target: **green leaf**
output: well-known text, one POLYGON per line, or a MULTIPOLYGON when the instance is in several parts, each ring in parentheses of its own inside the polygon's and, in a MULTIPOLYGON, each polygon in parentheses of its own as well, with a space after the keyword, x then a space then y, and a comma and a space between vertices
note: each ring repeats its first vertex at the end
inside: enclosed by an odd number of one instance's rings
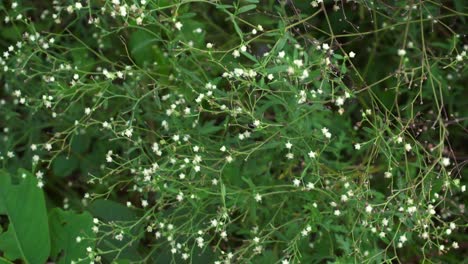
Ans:
POLYGON ((90 145, 91 141, 90 137, 87 135, 74 135, 71 141, 71 148, 74 153, 78 153, 81 154, 85 153, 88 149, 90 145))
POLYGON ((347 241, 344 237, 344 236, 337 234, 335 234, 335 238, 339 246, 345 253, 345 254, 349 254, 351 251, 351 247, 349 241, 347 241))
POLYGON ((214 125, 215 122, 213 121, 209 121, 211 122, 208 122, 201 127, 199 128, 199 132, 201 135, 205 135, 214 134, 219 131, 223 130, 226 128, 222 125, 214 125))
MULTIPOLYGON (((91 213, 95 216, 106 222, 129 221, 134 221, 138 219, 139 213, 138 211, 127 207, 119 203, 113 201, 100 199, 102 200, 95 200, 88 208, 91 213)), ((104 236, 104 238, 98 242, 97 248, 102 251, 108 251, 117 248, 125 248, 120 252, 113 252, 102 256, 110 263, 117 259, 127 259, 133 262, 142 259, 138 251, 138 243, 130 243, 131 239, 130 236, 125 235, 122 241, 118 241, 111 236, 104 236)), ((133 237, 139 236, 140 232, 143 227, 142 222, 132 228, 133 229, 129 231, 133 237)), ((103 227, 101 232, 109 232, 111 231, 109 227, 103 227)))
POLYGON ((80 258, 85 258, 87 255, 86 247, 94 248, 94 243, 95 233, 92 232, 93 220, 92 216, 87 212, 80 214, 75 213, 71 211, 64 211, 59 208, 55 208, 50 212, 49 217, 51 240, 51 256, 55 258, 60 257, 56 259, 57 263, 71 263, 72 260, 76 261, 80 258), (79 235, 83 240, 77 244, 76 239, 79 235))
POLYGON ((256 8, 256 5, 254 4, 250 4, 252 5, 247 5, 240 8, 238 10, 237 14, 240 14, 251 10, 256 8))
POLYGON ((17 245, 16 240, 16 236, 14 232, 14 228, 9 228, 6 232, 2 233, 0 237, 0 248, 4 253, 5 257, 12 260, 19 259, 22 257, 21 252, 17 245))
POLYGON ((145 30, 140 30, 136 31, 131 34, 129 43, 130 51, 132 57, 139 66, 143 66, 146 63, 152 63, 156 62, 160 65, 159 69, 166 74, 169 63, 168 60, 164 57, 163 53, 160 49, 157 44, 160 40, 157 35, 151 33, 151 30, 147 29, 145 30))
POLYGON ((100 199, 94 201, 88 208, 91 213, 96 217, 100 218, 106 221, 129 221, 136 220, 138 216, 138 212, 119 203, 108 200, 100 199))
POLYGON ((37 187, 37 179, 31 174, 24 170, 19 170, 19 175, 23 176, 16 185, 12 184, 10 175, 4 171, 0 171, 0 214, 7 214, 9 221, 8 231, 0 235, 0 251, 5 252, 5 257, 20 258, 26 263, 45 263, 50 251, 50 244, 49 229, 43 191, 37 187))
POLYGON ((14 263, 4 258, 0 257, 0 264, 12 264, 14 263))
POLYGON ((53 172, 55 176, 64 177, 69 176, 73 171, 79 167, 79 161, 74 156, 68 157, 64 155, 61 155, 54 159, 52 166, 53 172))

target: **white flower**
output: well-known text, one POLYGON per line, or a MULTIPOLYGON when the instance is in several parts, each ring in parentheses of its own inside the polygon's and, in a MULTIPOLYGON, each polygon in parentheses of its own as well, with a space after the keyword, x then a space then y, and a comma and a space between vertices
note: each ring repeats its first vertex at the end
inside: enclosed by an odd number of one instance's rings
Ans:
POLYGON ((311 232, 312 228, 309 226, 306 227, 306 228, 301 231, 302 236, 306 236, 311 232))
POLYGON ((322 46, 322 47, 324 50, 328 50, 330 48, 328 44, 327 43, 323 43, 322 46))
POLYGON ((331 138, 331 134, 328 129, 329 128, 323 127, 321 130, 323 134, 326 138, 331 138))
POLYGON ((303 66, 303 61, 301 60, 294 60, 293 62, 296 66, 301 67, 303 66))
POLYGON ((178 20, 175 24, 175 26, 177 30, 181 30, 181 29, 183 26, 183 24, 179 21, 178 20))
POLYGON ((447 167, 448 166, 451 164, 450 159, 445 157, 443 159, 442 157, 442 162, 443 166, 447 167))
POLYGON ((142 207, 144 207, 148 206, 148 201, 146 200, 142 200, 141 203, 142 207))
POLYGON ((119 234, 115 236, 115 239, 121 241, 123 240, 123 233, 119 233, 119 234))
POLYGON ((46 143, 48 144, 45 144, 44 148, 48 151, 50 151, 52 149, 52 145, 50 143, 46 143))
POLYGON ((226 231, 224 231, 220 234, 221 238, 226 238, 227 236, 227 235, 226 231))
POLYGON ((211 43, 207 43, 206 46, 206 48, 210 49, 213 48, 213 44, 211 43))
POLYGON ((313 151, 310 151, 308 154, 309 157, 311 158, 315 158, 317 153, 313 151))
POLYGON ((279 59, 280 58, 284 58, 285 54, 285 52, 284 51, 280 51, 278 54, 279 59))
POLYGON ((254 198, 255 198, 255 199, 257 202, 261 202, 262 200, 262 196, 261 195, 257 193, 254 198))
POLYGON ((399 135, 396 139, 396 142, 400 144, 403 142, 403 138, 400 136, 399 135))
POLYGON ((351 51, 349 54, 350 59, 351 58, 354 58, 356 54, 355 52, 351 51))
POLYGON ((399 240, 401 243, 405 243, 407 240, 406 235, 404 234, 400 236, 399 239, 399 240))
POLYGON ((365 209, 367 213, 371 213, 373 209, 371 205, 367 205, 365 209))
POLYGON ((412 150, 412 146, 408 143, 406 145, 405 143, 405 147, 404 145, 406 151, 408 152, 412 150))
POLYGON ((291 149, 291 148, 293 145, 288 141, 285 145, 287 149, 291 149))
POLYGON ((239 50, 234 50, 232 54, 234 58, 236 58, 240 57, 240 53, 239 50))
POLYGON ((177 196, 176 197, 176 198, 179 202, 183 200, 184 196, 185 195, 181 192, 179 192, 177 196))
POLYGON ((408 213, 411 214, 415 213, 417 210, 416 206, 410 206, 412 207, 408 207, 407 210, 408 213))
POLYGON ((360 150, 361 149, 361 145, 358 143, 357 142, 354 146, 354 147, 356 150, 360 150))
POLYGON ((137 25, 142 25, 143 21, 143 18, 142 17, 138 17, 136 20, 137 25))
POLYGON ((301 183, 302 182, 298 179, 294 179, 293 181, 293 185, 296 187, 299 187, 301 183))
POLYGON ((399 57, 400 56, 402 57, 406 55, 406 51, 403 49, 399 49, 397 53, 399 57))
POLYGON ((127 137, 131 137, 133 134, 133 129, 131 128, 129 128, 125 130, 124 133, 127 137))
POLYGON ((45 185, 44 184, 42 181, 38 181, 37 187, 41 188, 45 185))
POLYGON ((456 230, 456 224, 452 222, 450 224, 450 229, 454 230, 455 228, 456 230))
POLYGON ((338 106, 342 106, 344 104, 345 100, 345 98, 341 97, 337 97, 336 101, 335 99, 335 104, 338 106))
POLYGON ((302 76, 301 75, 300 79, 303 80, 309 77, 309 73, 308 70, 304 70, 302 76))
POLYGON ((343 194, 342 196, 341 194, 341 201, 344 202, 348 201, 348 197, 347 196, 343 194))

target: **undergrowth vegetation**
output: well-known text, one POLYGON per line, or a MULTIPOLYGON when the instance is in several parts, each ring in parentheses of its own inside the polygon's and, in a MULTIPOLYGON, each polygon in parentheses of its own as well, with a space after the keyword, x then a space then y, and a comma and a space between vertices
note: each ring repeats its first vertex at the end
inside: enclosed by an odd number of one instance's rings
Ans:
POLYGON ((468 105, 466 54, 468 47, 465 24, 468 14, 464 0, 446 1, 427 0, 409 1, 159 0, 24 1, 0 1, 0 164, 0 263, 133 263, 461 263, 466 260, 466 184, 468 105))

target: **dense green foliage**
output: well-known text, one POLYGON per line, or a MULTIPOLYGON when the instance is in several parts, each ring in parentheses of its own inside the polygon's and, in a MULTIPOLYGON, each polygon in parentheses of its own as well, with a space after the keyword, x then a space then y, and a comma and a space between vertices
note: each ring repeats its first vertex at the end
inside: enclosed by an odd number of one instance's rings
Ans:
POLYGON ((466 8, 464 1, 406 1, 166 0, 139 0, 37 1, 0 1, 0 165, 0 263, 190 263, 462 263, 466 257, 466 180, 468 116, 466 8))

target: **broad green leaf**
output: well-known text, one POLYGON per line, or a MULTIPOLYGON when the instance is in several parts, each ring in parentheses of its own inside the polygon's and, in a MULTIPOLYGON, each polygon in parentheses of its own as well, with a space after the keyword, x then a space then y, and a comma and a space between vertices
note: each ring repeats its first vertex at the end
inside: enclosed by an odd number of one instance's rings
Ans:
POLYGON ((95 233, 92 232, 93 220, 92 216, 87 212, 79 214, 69 211, 64 211, 59 208, 55 208, 50 212, 49 217, 51 240, 51 256, 56 258, 57 263, 67 264, 87 256, 86 248, 89 247, 94 248, 94 243, 95 233), (79 235, 82 239, 81 242, 77 243, 76 239, 79 235))
POLYGON ((68 157, 64 155, 61 155, 54 159, 52 166, 54 176, 64 177, 69 176, 73 171, 79 167, 79 162, 77 158, 73 156, 68 157))
POLYGON ((130 53, 135 62, 140 66, 142 66, 146 63, 158 63, 160 73, 167 73, 168 69, 169 63, 168 59, 164 57, 163 53, 157 44, 161 41, 156 34, 152 33, 150 29, 140 30, 136 31, 131 34, 129 43, 130 53))
POLYGON ((0 214, 6 214, 9 220, 8 231, 0 235, 0 241, 5 242, 0 244, 0 251, 6 252, 5 255, 20 258, 26 263, 44 263, 48 257, 50 252, 50 245, 49 228, 43 191, 37 187, 37 179, 30 173, 24 170, 19 170, 19 175, 23 176, 19 180, 19 184, 12 184, 10 175, 4 171, 0 171, 0 214), (13 246, 9 243, 14 243, 16 247, 12 250, 13 246), (10 241, 14 238, 13 242, 10 241))
POLYGON ((88 210, 92 213, 93 216, 97 217, 106 221, 127 221, 136 220, 138 216, 138 212, 119 203, 109 200, 100 199, 95 201, 89 206, 88 210))
POLYGON ((73 152, 81 154, 86 152, 87 151, 89 147, 91 142, 91 138, 87 135, 80 135, 82 134, 78 135, 73 136, 73 137, 71 141, 71 147, 73 152))
POLYGON ((9 259, 12 260, 19 259, 22 257, 21 252, 17 244, 16 237, 16 236, 14 232, 14 228, 9 228, 8 230, 0 235, 0 249, 4 252, 4 256, 9 259))
MULTIPOLYGON (((138 211, 134 210, 116 202, 108 200, 96 200, 88 208, 91 213, 95 216, 106 222, 115 221, 135 221, 138 217, 138 211)), ((97 244, 98 250, 107 251, 117 248, 125 248, 120 253, 115 252, 102 256, 110 262, 119 259, 126 259, 134 261, 140 260, 141 257, 138 251, 138 243, 132 243, 129 247, 128 244, 131 241, 129 236, 125 235, 122 241, 117 240, 111 236, 106 236, 97 244)), ((131 230, 132 236, 138 236, 142 233, 139 231, 143 228, 142 224, 138 224, 131 230)), ((102 232, 110 232, 110 228, 102 228, 102 232)))

